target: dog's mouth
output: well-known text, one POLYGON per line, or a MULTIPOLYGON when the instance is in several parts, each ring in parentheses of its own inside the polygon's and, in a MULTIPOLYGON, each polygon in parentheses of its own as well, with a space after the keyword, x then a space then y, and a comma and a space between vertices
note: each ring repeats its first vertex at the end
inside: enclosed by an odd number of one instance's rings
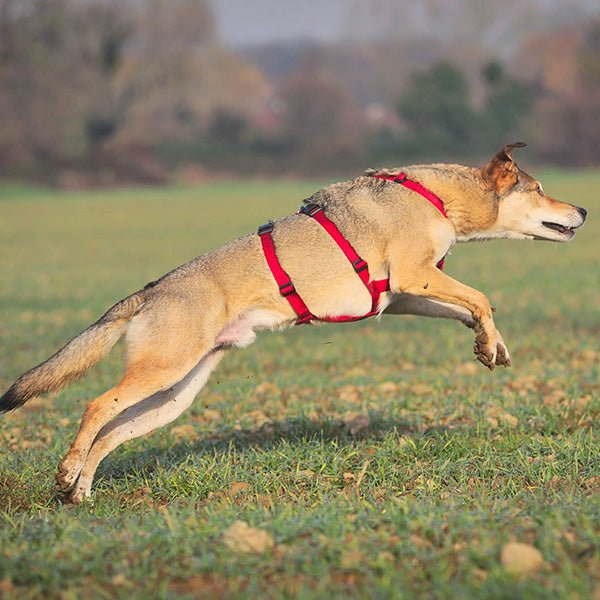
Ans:
POLYGON ((558 223, 552 222, 542 221, 543 226, 549 229, 557 232, 563 236, 567 239, 572 238, 575 234, 575 230, 578 226, 566 226, 558 223))

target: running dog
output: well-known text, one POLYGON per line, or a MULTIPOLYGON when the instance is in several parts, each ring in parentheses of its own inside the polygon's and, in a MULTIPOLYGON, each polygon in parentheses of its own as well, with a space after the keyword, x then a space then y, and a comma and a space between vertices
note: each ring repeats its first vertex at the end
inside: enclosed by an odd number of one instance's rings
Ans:
POLYGON ((114 305, 104 315, 47 360, 22 375, 0 399, 1 412, 17 408, 33 397, 62 389, 103 358, 120 337, 126 333, 127 349, 126 370, 118 385, 88 403, 76 437, 59 466, 56 478, 61 489, 69 492, 74 503, 90 496, 94 474, 101 460, 118 445, 173 421, 190 405, 228 348, 251 345, 260 329, 282 329, 308 321, 348 321, 381 314, 409 314, 456 319, 475 331, 475 355, 487 368, 510 365, 510 354, 494 323, 492 306, 484 294, 444 274, 442 261, 454 243, 501 238, 568 242, 585 220, 586 210, 548 197, 539 182, 517 166, 511 154, 524 143, 507 144, 482 168, 445 164, 420 165, 391 170, 372 170, 350 181, 333 184, 315 193, 298 213, 264 225, 259 230, 186 263, 114 305))

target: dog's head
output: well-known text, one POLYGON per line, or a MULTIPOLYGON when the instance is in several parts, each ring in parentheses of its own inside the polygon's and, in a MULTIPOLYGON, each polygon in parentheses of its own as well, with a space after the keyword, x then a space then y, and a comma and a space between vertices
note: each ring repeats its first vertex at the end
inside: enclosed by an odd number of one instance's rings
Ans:
POLYGON ((540 182, 518 167, 512 156, 514 149, 527 146, 520 141, 503 147, 481 171, 484 183, 488 189, 494 193, 498 206, 497 219, 492 228, 498 237, 507 237, 515 239, 529 239, 565 242, 573 238, 576 229, 583 225, 587 213, 585 209, 559 201, 545 194, 540 182))

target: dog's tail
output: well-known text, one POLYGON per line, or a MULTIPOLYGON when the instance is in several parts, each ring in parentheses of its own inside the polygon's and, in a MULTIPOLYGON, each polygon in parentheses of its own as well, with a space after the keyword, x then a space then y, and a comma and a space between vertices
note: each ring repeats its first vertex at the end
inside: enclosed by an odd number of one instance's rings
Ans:
POLYGON ((97 321, 91 325, 44 362, 21 375, 0 399, 0 413, 15 409, 34 397, 59 390, 75 380, 106 356, 113 346, 126 330, 129 321, 141 307, 144 302, 144 291, 134 293, 113 306, 97 321))

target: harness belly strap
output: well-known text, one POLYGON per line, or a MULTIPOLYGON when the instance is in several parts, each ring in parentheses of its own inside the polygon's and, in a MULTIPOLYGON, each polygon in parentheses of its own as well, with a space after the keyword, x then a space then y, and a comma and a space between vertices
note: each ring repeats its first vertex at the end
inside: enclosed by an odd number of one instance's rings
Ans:
POLYGON ((290 278, 281 265, 277 256, 272 236, 273 226, 272 222, 262 225, 258 231, 266 261, 279 288, 280 293, 288 302, 298 317, 295 324, 300 324, 315 320, 330 322, 348 322, 361 320, 372 316, 378 313, 379 302, 381 294, 389 290, 389 279, 370 281, 370 277, 367 263, 359 256, 351 245, 344 237, 335 224, 325 216, 321 207, 315 204, 307 204, 300 209, 299 213, 313 218, 325 229, 340 248, 351 264, 353 268, 370 293, 372 299, 371 310, 363 316, 354 316, 348 315, 317 317, 311 312, 294 287, 290 278))
POLYGON ((279 288, 280 294, 287 300, 298 317, 297 324, 305 323, 315 318, 310 311, 294 287, 289 276, 282 267, 276 254, 272 236, 273 226, 273 222, 262 225, 258 229, 258 234, 260 238, 265 258, 273 276, 279 288))
MULTIPOLYGON (((272 236, 273 226, 272 222, 259 226, 258 231, 266 261, 279 288, 280 293, 288 302, 298 317, 296 323, 297 325, 314 320, 329 322, 348 322, 361 320, 376 315, 379 311, 379 303, 381 294, 390 290, 389 278, 371 281, 367 262, 362 259, 332 221, 325 216, 322 206, 312 203, 307 203, 301 207, 298 213, 311 217, 321 225, 342 251, 369 292, 372 299, 371 310, 363 316, 352 316, 346 315, 330 317, 316 317, 309 309, 296 290, 289 276, 281 265, 277 256, 272 236)), ((446 212, 442 201, 434 194, 418 183, 408 179, 403 172, 396 176, 372 175, 374 177, 399 183, 423 196, 430 202, 447 218, 446 212)), ((445 257, 436 264, 439 269, 443 268, 445 257)))

